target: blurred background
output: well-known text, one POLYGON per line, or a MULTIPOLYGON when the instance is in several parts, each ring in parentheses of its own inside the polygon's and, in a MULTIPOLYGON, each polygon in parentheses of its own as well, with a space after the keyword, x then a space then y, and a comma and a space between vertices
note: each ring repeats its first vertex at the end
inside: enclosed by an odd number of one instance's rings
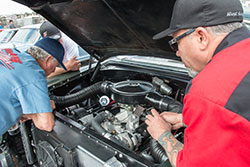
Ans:
POLYGON ((1 0, 0 3, 0 23, 3 28, 8 28, 9 22, 11 20, 13 20, 15 27, 20 27, 33 24, 37 24, 43 22, 44 20, 44 18, 38 14, 37 14, 27 7, 20 4, 12 1, 10 0, 1 0))

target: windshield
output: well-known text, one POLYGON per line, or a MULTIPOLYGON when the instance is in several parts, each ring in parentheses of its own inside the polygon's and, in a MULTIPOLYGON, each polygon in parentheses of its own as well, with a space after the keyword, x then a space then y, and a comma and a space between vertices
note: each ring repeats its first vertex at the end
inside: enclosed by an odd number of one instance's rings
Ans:
POLYGON ((250 19, 250 7, 246 6, 245 5, 244 10, 243 17, 246 19, 250 19))
POLYGON ((8 42, 14 34, 15 34, 16 30, 9 31, 5 30, 7 31, 2 31, 0 34, 0 42, 8 42))
POLYGON ((39 34, 38 29, 20 29, 12 39, 11 42, 24 43, 29 44, 33 44, 40 36, 40 32, 39 34))
POLYGON ((245 22, 246 27, 250 30, 250 24, 246 24, 245 22))

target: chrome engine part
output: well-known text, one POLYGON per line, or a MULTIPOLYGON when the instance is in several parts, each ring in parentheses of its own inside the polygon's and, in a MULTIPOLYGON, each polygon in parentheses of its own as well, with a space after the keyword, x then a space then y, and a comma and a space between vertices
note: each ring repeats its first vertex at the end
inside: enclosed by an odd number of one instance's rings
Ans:
POLYGON ((141 143, 141 138, 142 138, 141 134, 140 134, 134 131, 139 127, 139 116, 135 114, 136 110, 138 108, 132 105, 119 104, 120 108, 120 112, 115 115, 112 115, 103 122, 102 125, 104 129, 115 136, 121 141, 127 145, 129 149, 133 150, 137 148, 141 143))

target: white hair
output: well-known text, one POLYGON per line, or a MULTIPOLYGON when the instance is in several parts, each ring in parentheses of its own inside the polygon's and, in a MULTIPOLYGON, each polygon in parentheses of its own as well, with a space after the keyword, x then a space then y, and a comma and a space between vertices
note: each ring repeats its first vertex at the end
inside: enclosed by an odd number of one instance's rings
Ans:
MULTIPOLYGON (((44 50, 43 49, 36 46, 31 46, 27 51, 28 53, 32 55, 35 59, 40 60, 38 59, 42 60, 46 58, 46 57, 50 55, 49 53, 48 53, 44 50)), ((56 60, 53 56, 53 61, 57 61, 56 60)))
POLYGON ((222 35, 226 33, 229 33, 237 29, 242 27, 243 25, 243 23, 239 22, 233 22, 235 23, 231 23, 219 25, 213 26, 205 27, 208 31, 216 35, 222 35))

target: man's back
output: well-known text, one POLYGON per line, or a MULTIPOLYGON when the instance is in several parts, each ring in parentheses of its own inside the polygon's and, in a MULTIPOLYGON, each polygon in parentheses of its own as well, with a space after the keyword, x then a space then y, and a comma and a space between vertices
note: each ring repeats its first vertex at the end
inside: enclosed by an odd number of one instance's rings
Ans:
POLYGON ((44 71, 40 67, 39 65, 33 57, 26 53, 18 55, 8 55, 2 52, 1 51, 0 58, 0 93, 0 115, 1 113, 0 122, 0 136, 11 127, 15 124, 19 117, 23 114, 40 113, 40 112, 51 111, 51 108, 45 107, 46 106, 50 107, 48 95, 47 84, 44 71))

